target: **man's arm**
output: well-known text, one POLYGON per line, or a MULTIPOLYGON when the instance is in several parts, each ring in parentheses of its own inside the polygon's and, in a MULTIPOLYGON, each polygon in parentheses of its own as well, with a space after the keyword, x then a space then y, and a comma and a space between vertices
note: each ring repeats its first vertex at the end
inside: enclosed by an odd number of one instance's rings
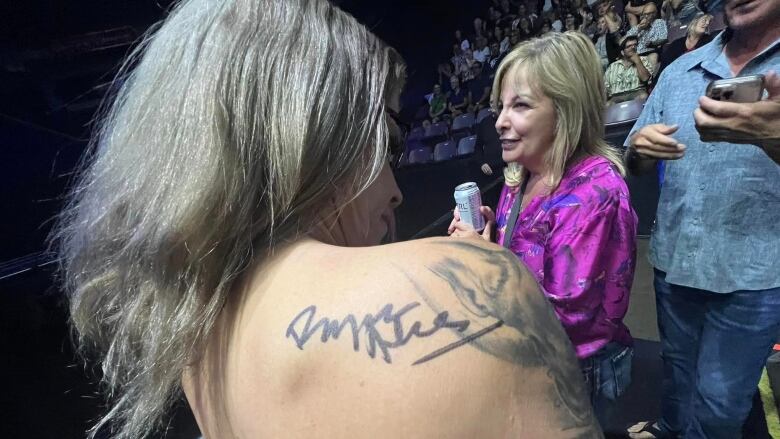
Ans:
POLYGON ((650 70, 645 64, 645 60, 642 59, 638 54, 634 53, 634 54, 630 59, 635 66, 637 70, 637 75, 640 81, 644 84, 648 82, 651 76, 650 70))

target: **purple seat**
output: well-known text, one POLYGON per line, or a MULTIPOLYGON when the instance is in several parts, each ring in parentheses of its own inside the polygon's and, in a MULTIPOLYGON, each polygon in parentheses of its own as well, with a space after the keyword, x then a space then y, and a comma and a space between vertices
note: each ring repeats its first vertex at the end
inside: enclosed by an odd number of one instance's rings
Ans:
POLYGON ((410 132, 407 138, 408 140, 412 140, 421 139, 425 136, 425 131, 423 127, 414 127, 410 132))
POLYGON ((491 115, 491 108, 484 108, 479 111, 477 115, 476 122, 478 124, 482 122, 482 120, 491 115))
POLYGON ((471 113, 466 113, 456 117, 453 121, 451 129, 453 133, 457 131, 464 131, 462 130, 470 131, 474 127, 475 123, 475 116, 471 113))
POLYGON ((449 128, 447 122, 438 122, 429 126, 422 140, 424 144, 431 147, 439 143, 447 140, 449 128))
POLYGON ((687 36, 688 25, 676 25, 674 26, 668 26, 668 36, 667 41, 670 43, 680 38, 683 38, 687 36))
POLYGON ((725 20, 724 13, 720 12, 714 15, 709 27, 709 31, 712 36, 716 34, 727 27, 725 20))
POLYGON ((409 154, 408 163, 411 165, 429 163, 432 159, 432 152, 431 148, 427 147, 423 147, 411 151, 409 154))
POLYGON ((456 154, 458 156, 463 156, 475 153, 475 149, 477 138, 474 134, 473 136, 466 137, 460 140, 457 147, 456 154))
POLYGON ((454 141, 448 141, 439 143, 435 147, 433 157, 434 162, 439 162, 448 160, 455 156, 456 152, 456 145, 454 141))

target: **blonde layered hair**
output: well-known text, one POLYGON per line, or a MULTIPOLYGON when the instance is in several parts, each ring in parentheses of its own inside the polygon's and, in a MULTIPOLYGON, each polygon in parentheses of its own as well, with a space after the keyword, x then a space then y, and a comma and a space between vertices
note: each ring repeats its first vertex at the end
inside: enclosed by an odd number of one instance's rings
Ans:
POLYGON ((575 31, 562 33, 551 33, 524 42, 515 47, 501 62, 494 79, 491 96, 492 107, 497 110, 504 78, 510 75, 510 84, 517 89, 522 75, 534 91, 551 99, 555 110, 556 121, 555 125, 554 142, 544 160, 551 172, 550 186, 557 188, 568 166, 575 160, 584 156, 602 156, 609 160, 622 176, 626 176, 620 153, 604 140, 604 115, 606 96, 600 59, 591 41, 582 33, 575 31))
POLYGON ((374 181, 386 161, 388 134, 384 103, 402 87, 404 67, 398 55, 350 16, 323 0, 189 0, 181 2, 161 25, 134 52, 120 74, 121 89, 102 114, 100 124, 52 239, 60 259, 64 288, 70 301, 71 319, 82 353, 93 355, 103 370, 102 379, 110 410, 89 433, 92 437, 103 428, 113 438, 141 438, 160 426, 169 407, 181 397, 180 381, 185 365, 195 362, 235 280, 250 263, 265 259, 279 243, 290 242, 309 232, 322 218, 322 210, 338 199, 345 203, 374 181))

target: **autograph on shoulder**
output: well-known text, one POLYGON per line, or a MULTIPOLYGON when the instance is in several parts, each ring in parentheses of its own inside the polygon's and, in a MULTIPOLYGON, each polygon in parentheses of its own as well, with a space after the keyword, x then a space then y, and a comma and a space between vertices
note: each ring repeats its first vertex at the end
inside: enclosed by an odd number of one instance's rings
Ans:
MULTIPOLYGON (((302 350, 311 337, 320 332, 320 339, 324 344, 330 339, 338 339, 348 326, 352 339, 354 352, 360 351, 360 335, 366 334, 366 349, 369 356, 374 359, 378 350, 386 363, 392 363, 391 350, 404 346, 413 338, 430 337, 443 328, 453 329, 462 335, 472 323, 468 320, 451 321, 448 311, 441 311, 433 320, 429 328, 425 329, 420 321, 414 321, 408 329, 404 326, 403 317, 421 304, 417 302, 412 302, 395 311, 393 304, 386 304, 376 315, 366 314, 359 324, 355 315, 350 314, 341 320, 324 317, 315 322, 317 309, 315 305, 308 306, 292 320, 286 331, 286 337, 292 337, 298 348, 302 350), (387 326, 392 329, 392 338, 386 340, 379 330, 387 326)), ((499 320, 495 323, 428 354, 415 361, 413 365, 422 364, 470 342, 502 326, 503 322, 499 320)))

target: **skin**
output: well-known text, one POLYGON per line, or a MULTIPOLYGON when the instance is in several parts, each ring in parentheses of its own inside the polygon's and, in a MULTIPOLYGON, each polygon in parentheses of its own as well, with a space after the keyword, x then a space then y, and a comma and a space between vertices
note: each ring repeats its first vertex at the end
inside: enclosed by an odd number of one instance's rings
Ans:
MULTIPOLYGON (((776 75, 767 75, 771 78, 767 83, 771 98, 755 103, 731 104, 715 102, 705 97, 700 98, 700 106, 694 113, 697 129, 703 139, 716 139, 733 143, 747 143, 761 148, 778 164, 778 144, 777 121, 780 117, 780 108, 777 104, 778 99, 777 82, 776 75)), ((738 74, 745 65, 780 36, 780 27, 775 25, 780 19, 780 3, 776 0, 754 0, 746 3, 740 0, 728 0, 725 6, 725 15, 734 34, 725 47, 725 54, 733 73, 738 74)), ((677 125, 652 124, 642 128, 633 135, 625 157, 629 169, 634 173, 644 173, 654 169, 658 159, 675 160, 683 158, 685 154, 685 146, 674 139, 673 135, 678 129, 677 125)))
MULTIPOLYGON (((316 232, 277 250, 263 262, 252 265, 236 283, 202 351, 185 371, 181 385, 203 435, 208 438, 287 437, 358 437, 369 431, 374 438, 486 437, 603 438, 593 415, 573 349, 551 308, 532 276, 512 253, 490 243, 454 241, 440 238, 376 246, 382 226, 369 231, 365 246, 349 247, 316 232)), ((392 210, 401 200, 391 173, 379 177, 348 209, 366 210, 364 217, 392 210)), ((347 227, 345 237, 364 234, 347 227)))
POLYGON ((710 15, 705 15, 700 18, 690 27, 691 31, 687 34, 686 41, 686 46, 689 50, 696 46, 702 35, 706 33, 711 22, 712 18, 710 15))

